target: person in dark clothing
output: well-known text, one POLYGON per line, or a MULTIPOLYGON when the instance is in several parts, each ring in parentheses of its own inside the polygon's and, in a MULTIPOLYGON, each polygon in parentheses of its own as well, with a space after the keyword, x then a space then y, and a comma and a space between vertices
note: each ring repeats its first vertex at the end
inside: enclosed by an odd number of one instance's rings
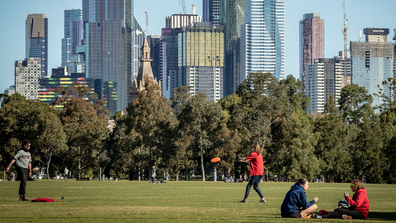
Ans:
POLYGON ((319 207, 315 203, 319 200, 316 196, 311 202, 307 202, 305 191, 309 188, 309 181, 305 178, 300 178, 291 188, 286 195, 284 200, 281 206, 281 213, 282 217, 301 218, 308 218, 312 217, 312 213, 319 207))
POLYGON ((26 139, 23 144, 23 149, 17 152, 13 159, 10 163, 6 170, 7 173, 14 162, 16 162, 18 177, 20 180, 19 194, 20 198, 19 201, 30 201, 30 199, 26 197, 26 183, 28 179, 32 176, 32 165, 31 167, 32 160, 30 152, 29 152, 31 144, 30 140, 26 139))
POLYGON ((254 190, 258 193, 261 199, 258 203, 266 203, 266 201, 261 191, 258 186, 264 174, 264 165, 262 153, 262 149, 258 143, 254 143, 252 147, 253 152, 250 155, 245 158, 241 158, 239 154, 239 161, 242 162, 250 162, 250 179, 247 186, 246 187, 245 196, 243 200, 238 202, 244 203, 247 203, 247 199, 250 192, 251 187, 253 186, 254 190))
POLYGON ((355 219, 367 219, 369 210, 369 200, 367 196, 367 193, 366 188, 363 187, 361 181, 356 179, 351 182, 352 183, 350 187, 353 193, 354 192, 355 192, 352 199, 349 197, 349 193, 347 192, 344 193, 344 197, 346 201, 350 204, 350 207, 346 208, 342 207, 337 209, 332 213, 326 214, 328 215, 323 215, 322 218, 332 218, 355 219))

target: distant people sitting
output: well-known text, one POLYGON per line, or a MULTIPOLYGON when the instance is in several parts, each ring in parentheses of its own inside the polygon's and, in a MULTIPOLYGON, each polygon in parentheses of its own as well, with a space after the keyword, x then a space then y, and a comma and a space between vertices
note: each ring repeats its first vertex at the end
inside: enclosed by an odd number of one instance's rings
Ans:
POLYGON ((309 181, 305 178, 300 178, 291 188, 287 193, 281 206, 281 213, 282 217, 299 218, 311 218, 314 211, 319 207, 315 204, 319 198, 315 197, 311 202, 307 202, 305 191, 309 188, 309 181))

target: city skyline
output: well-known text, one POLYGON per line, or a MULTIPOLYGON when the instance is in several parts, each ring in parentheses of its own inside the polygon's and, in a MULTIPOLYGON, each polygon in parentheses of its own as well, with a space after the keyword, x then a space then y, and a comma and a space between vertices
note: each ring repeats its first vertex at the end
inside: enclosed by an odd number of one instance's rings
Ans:
MULTIPOLYGON (((58 2, 42 0, 34 1, 0 1, 0 18, 8 22, 2 23, 1 27, 4 32, 0 37, 0 45, 3 52, 0 56, 1 66, 0 75, 1 79, 0 88, 1 93, 10 86, 14 84, 14 62, 25 58, 25 21, 28 14, 41 13, 45 14, 49 21, 48 60, 48 71, 61 65, 61 40, 64 35, 64 10, 77 9, 82 9, 82 0, 72 0, 65 2, 58 2)), ((299 23, 305 13, 319 13, 324 20, 325 44, 325 58, 331 58, 343 50, 343 38, 342 34, 343 24, 343 18, 342 1, 307 0, 293 1, 286 0, 285 7, 285 75, 292 74, 295 78, 299 78, 299 45, 298 41, 299 23)), ((348 41, 358 41, 359 31, 365 28, 390 28, 388 39, 391 43, 394 35, 393 29, 396 28, 396 19, 392 17, 396 5, 396 1, 390 0, 381 0, 372 5, 370 1, 347 0, 346 5, 349 31, 348 36, 348 41)), ((178 14, 183 11, 179 1, 171 0, 165 4, 159 4, 163 1, 154 0, 147 4, 135 0, 134 14, 144 31, 146 29, 145 16, 145 11, 148 11, 150 27, 150 34, 160 34, 165 25, 165 17, 174 14, 178 14)), ((202 1, 185 0, 187 13, 191 14, 191 5, 195 3, 197 15, 202 16, 202 1)))

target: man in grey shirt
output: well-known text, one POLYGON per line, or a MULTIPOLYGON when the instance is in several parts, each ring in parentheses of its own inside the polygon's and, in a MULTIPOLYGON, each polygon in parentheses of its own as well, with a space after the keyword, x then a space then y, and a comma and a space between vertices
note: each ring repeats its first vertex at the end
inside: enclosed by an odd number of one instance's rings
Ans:
POLYGON ((14 162, 16 162, 17 168, 18 178, 19 178, 21 182, 20 183, 19 193, 20 197, 19 201, 30 201, 30 199, 26 197, 26 184, 28 177, 31 177, 32 173, 32 168, 31 164, 32 160, 31 155, 29 151, 31 145, 31 141, 26 139, 23 144, 23 149, 17 152, 13 159, 10 163, 6 170, 7 173, 14 162))

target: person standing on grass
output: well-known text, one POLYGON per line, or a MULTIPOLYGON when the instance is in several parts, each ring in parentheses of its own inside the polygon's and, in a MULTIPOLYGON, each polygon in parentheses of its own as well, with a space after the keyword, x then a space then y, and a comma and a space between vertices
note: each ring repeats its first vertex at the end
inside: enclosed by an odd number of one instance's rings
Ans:
POLYGON ((64 178, 66 182, 67 180, 67 179, 69 171, 66 166, 64 172, 64 178))
POLYGON ((30 150, 31 142, 30 140, 26 139, 23 143, 23 149, 17 152, 13 159, 10 163, 6 170, 7 173, 14 162, 16 162, 18 178, 20 179, 19 196, 20 196, 19 201, 30 201, 30 199, 26 197, 26 183, 29 177, 33 176, 32 175, 32 164, 31 166, 32 160, 31 155, 29 151, 30 150))
POLYGON ((261 191, 258 187, 263 177, 264 173, 264 165, 262 153, 262 149, 258 143, 254 143, 252 147, 252 153, 248 156, 245 158, 240 157, 239 153, 238 155, 239 159, 239 162, 250 162, 250 179, 246 187, 245 196, 243 200, 239 201, 241 203, 247 203, 247 199, 250 192, 251 187, 253 186, 253 189, 258 193, 260 197, 260 201, 256 203, 266 203, 266 201, 261 191))
POLYGON ((281 206, 281 213, 282 217, 301 218, 311 218, 314 211, 319 207, 315 203, 319 200, 316 196, 313 200, 308 203, 305 192, 309 187, 309 181, 305 178, 300 178, 291 188, 286 195, 283 202, 281 206))
POLYGON ((156 178, 156 173, 155 166, 152 166, 151 179, 152 183, 155 184, 156 183, 156 179, 155 176, 156 178))
POLYGON ((326 214, 328 215, 323 215, 322 218, 332 218, 355 219, 367 219, 369 211, 369 200, 367 196, 367 193, 366 188, 363 187, 361 181, 357 179, 353 180, 350 187, 352 191, 354 194, 351 200, 350 196, 349 198, 349 193, 347 192, 344 193, 344 197, 346 201, 350 204, 350 207, 346 208, 342 207, 337 209, 332 213, 326 214))

